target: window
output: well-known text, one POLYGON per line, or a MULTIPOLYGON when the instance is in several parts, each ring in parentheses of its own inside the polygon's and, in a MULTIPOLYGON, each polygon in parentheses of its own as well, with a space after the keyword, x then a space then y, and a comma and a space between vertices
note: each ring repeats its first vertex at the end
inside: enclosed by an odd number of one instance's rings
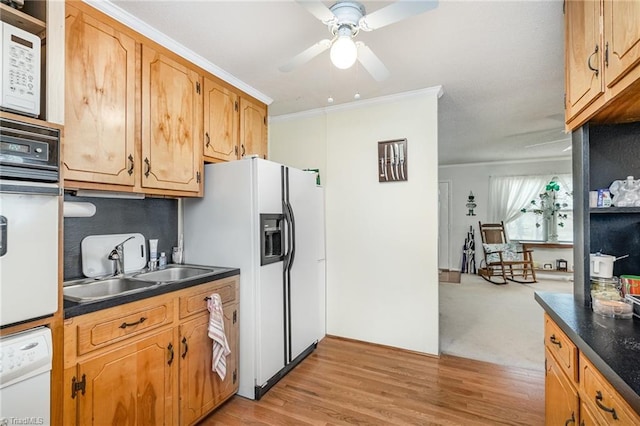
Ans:
POLYGON ((530 209, 532 199, 540 203, 539 193, 543 193, 546 185, 554 176, 558 178, 560 189, 557 193, 557 201, 562 207, 559 213, 567 218, 558 218, 558 241, 573 242, 573 221, 572 184, 571 175, 564 174, 556 175, 490 177, 489 207, 493 209, 489 212, 491 220, 504 221, 507 234, 510 240, 545 241, 543 222, 541 215, 530 211, 525 213, 521 212, 522 208, 530 209))

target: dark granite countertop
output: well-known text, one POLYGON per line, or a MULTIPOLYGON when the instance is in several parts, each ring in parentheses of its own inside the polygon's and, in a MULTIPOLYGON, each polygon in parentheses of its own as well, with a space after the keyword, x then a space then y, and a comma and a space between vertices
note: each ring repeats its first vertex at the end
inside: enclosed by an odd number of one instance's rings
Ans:
POLYGON ((214 274, 196 278, 182 282, 161 285, 157 287, 150 288, 143 291, 123 295, 97 301, 81 303, 64 300, 64 319, 70 318, 128 303, 179 290, 240 274, 240 269, 236 268, 220 267, 214 267, 218 272, 214 274))
POLYGON ((589 308, 576 301, 572 294, 565 294, 542 292, 535 292, 535 298, 538 302, 578 348, 594 365, 636 412, 640 414, 640 319, 619 319, 607 318, 595 313, 589 308))

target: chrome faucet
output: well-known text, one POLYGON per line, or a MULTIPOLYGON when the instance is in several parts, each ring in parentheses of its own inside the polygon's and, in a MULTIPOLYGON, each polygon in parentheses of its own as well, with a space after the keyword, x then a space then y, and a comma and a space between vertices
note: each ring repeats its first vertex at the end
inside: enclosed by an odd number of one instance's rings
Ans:
POLYGON ((115 247, 108 256, 108 260, 113 260, 115 263, 115 269, 114 276, 121 276, 124 272, 124 243, 136 237, 133 236, 130 236, 130 237, 126 239, 117 245, 115 247))

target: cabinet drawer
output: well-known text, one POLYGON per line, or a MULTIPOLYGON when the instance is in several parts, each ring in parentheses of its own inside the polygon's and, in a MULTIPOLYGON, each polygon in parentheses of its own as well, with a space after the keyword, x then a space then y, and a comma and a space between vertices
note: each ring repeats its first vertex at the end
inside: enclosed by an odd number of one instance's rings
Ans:
POLYGON ((238 277, 231 277, 233 278, 224 279, 188 290, 181 294, 179 300, 179 316, 182 318, 201 312, 207 311, 207 301, 211 294, 216 293, 220 295, 223 304, 235 301, 237 296, 236 296, 238 277))
POLYGON ((581 383, 582 397, 591 409, 595 416, 601 419, 603 424, 612 425, 635 425, 640 424, 640 417, 631 413, 631 408, 626 408, 626 404, 622 398, 609 383, 597 370, 585 356, 580 354, 581 383))
POLYGON ((159 303, 132 310, 117 308, 112 315, 107 314, 103 317, 77 325, 78 339, 78 354, 80 355, 105 346, 173 322, 173 300, 168 300, 163 303, 159 303))
POLYGON ((577 366, 578 356, 578 352, 576 347, 566 335, 549 316, 545 313, 545 346, 557 361, 560 367, 564 370, 568 377, 578 383, 578 370, 577 366))

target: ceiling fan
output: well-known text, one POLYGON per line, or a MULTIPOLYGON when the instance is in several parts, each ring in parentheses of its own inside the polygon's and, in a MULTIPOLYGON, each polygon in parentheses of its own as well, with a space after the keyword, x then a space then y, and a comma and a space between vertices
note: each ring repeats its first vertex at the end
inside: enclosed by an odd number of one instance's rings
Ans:
POLYGON ((568 146, 563 149, 562 152, 566 152, 572 149, 572 143, 570 138, 562 138, 564 139, 560 139, 546 142, 537 143, 524 146, 526 147, 524 148, 534 148, 534 147, 547 145, 559 143, 568 143, 568 146))
POLYGON ((357 59, 376 81, 384 81, 390 74, 388 69, 369 47, 360 41, 353 41, 360 31, 372 31, 435 8, 438 4, 438 0, 426 1, 399 1, 368 14, 361 3, 354 1, 339 1, 328 8, 319 0, 295 0, 329 28, 332 38, 321 40, 294 57, 279 68, 283 72, 289 72, 306 63, 327 49, 331 48, 330 55, 332 63, 338 68, 346 69, 352 66, 357 59))

